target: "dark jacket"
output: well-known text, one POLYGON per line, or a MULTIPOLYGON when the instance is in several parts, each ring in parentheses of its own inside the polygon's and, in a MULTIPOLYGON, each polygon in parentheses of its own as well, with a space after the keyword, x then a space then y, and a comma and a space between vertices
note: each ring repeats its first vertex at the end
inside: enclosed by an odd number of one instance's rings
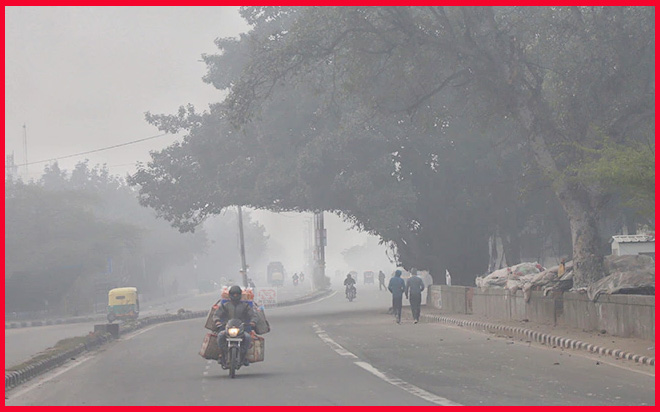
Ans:
POLYGON ((344 284, 345 286, 352 285, 356 284, 356 282, 354 278, 347 278, 344 280, 344 284))
POLYGON ((405 293, 407 297, 411 295, 421 295, 421 294, 425 287, 422 279, 417 276, 412 276, 406 281, 406 286, 405 293))
POLYGON ((403 295, 405 288, 405 282, 402 278, 398 276, 395 276, 390 279, 388 286, 388 290, 392 293, 393 296, 401 297, 403 295))
POLYGON ((229 301, 220 305, 214 314, 213 319, 215 325, 219 322, 224 325, 231 319, 236 318, 242 320, 246 325, 252 322, 256 323, 258 319, 256 313, 253 309, 247 302, 241 301, 236 305, 233 302, 229 301))

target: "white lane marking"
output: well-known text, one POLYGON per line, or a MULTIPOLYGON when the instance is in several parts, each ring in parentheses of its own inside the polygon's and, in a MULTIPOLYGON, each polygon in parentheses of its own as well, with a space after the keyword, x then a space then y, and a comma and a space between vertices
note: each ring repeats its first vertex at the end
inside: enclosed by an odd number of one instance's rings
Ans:
MULTIPOLYGON (((460 404, 452 401, 448 399, 431 393, 398 378, 392 377, 374 367, 369 363, 357 360, 353 363, 386 382, 398 387, 403 390, 432 403, 444 406, 463 406, 460 404)), ((337 353, 342 356, 350 357, 356 359, 360 358, 344 348, 328 336, 322 328, 317 324, 313 322, 313 326, 317 335, 337 353)))
POLYGON ((323 297, 320 298, 316 300, 304 303, 297 304, 288 306, 283 306, 265 307, 270 311, 278 309, 282 309, 287 308, 291 306, 295 306, 296 307, 308 305, 317 303, 330 298, 336 294, 337 294, 337 291, 333 291, 330 295, 323 297))
POLYGON ((316 330, 316 332, 320 339, 330 346, 335 352, 342 356, 350 357, 356 359, 360 359, 356 355, 346 350, 340 345, 338 344, 327 335, 324 330, 320 328, 315 322, 313 325, 316 330))
POLYGON ((124 337, 120 337, 118 340, 122 341, 129 340, 148 331, 149 331, 154 328, 161 325, 161 322, 157 324, 153 325, 134 332, 129 334, 124 337))
POLYGON ((369 372, 383 380, 408 392, 423 399, 436 404, 444 406, 462 406, 462 405, 440 396, 433 394, 400 379, 391 377, 365 362, 359 361, 354 363, 369 372))

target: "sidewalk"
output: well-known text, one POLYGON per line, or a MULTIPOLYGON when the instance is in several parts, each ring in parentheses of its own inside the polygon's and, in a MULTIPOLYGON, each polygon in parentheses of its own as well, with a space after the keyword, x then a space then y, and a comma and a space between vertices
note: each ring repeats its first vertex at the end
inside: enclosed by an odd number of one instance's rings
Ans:
MULTIPOLYGON (((654 366, 655 348, 655 341, 633 338, 626 338, 604 334, 593 331, 585 331, 560 325, 555 326, 512 320, 497 320, 471 314, 455 314, 444 313, 440 310, 422 305, 420 323, 444 323, 455 326, 468 328, 488 333, 494 333, 499 337, 508 338, 515 341, 534 342, 549 346, 589 352, 595 355, 603 356, 612 359, 625 359, 640 364, 654 366)), ((410 306, 403 306, 403 318, 412 320, 410 306)))

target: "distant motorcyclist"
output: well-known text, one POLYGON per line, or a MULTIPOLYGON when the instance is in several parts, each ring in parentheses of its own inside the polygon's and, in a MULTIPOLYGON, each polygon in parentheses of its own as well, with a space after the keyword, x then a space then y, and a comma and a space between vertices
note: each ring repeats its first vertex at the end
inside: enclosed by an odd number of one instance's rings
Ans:
POLYGON ((298 273, 294 273, 294 275, 292 277, 293 285, 296 286, 297 286, 299 278, 300 277, 296 274, 298 273))
POLYGON ((352 288, 356 290, 355 286, 356 282, 356 280, 352 278, 351 274, 349 273, 343 283, 346 287, 346 296, 348 296, 349 289, 352 288))
POLYGON ((245 324, 245 331, 241 345, 241 358, 244 365, 248 366, 249 362, 245 356, 252 342, 250 334, 250 328, 255 328, 258 317, 252 307, 246 302, 241 300, 242 291, 239 285, 234 285, 229 290, 229 296, 230 300, 221 304, 215 312, 213 318, 214 323, 218 331, 218 344, 222 352, 222 363, 227 357, 226 351, 227 347, 224 327, 230 319, 239 319, 245 324))

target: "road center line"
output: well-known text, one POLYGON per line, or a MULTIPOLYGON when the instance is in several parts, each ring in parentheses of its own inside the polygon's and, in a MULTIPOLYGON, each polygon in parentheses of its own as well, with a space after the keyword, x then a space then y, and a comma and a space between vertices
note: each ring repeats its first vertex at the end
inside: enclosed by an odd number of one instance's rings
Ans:
MULTIPOLYGON (((386 373, 382 372, 368 363, 358 360, 353 363, 386 382, 398 387, 403 390, 432 403, 444 406, 462 406, 462 405, 440 396, 433 394, 407 382, 397 378, 388 376, 386 373)), ((328 336, 323 329, 315 323, 313 324, 316 334, 337 353, 342 356, 350 357, 356 359, 360 358, 344 348, 328 336)))

